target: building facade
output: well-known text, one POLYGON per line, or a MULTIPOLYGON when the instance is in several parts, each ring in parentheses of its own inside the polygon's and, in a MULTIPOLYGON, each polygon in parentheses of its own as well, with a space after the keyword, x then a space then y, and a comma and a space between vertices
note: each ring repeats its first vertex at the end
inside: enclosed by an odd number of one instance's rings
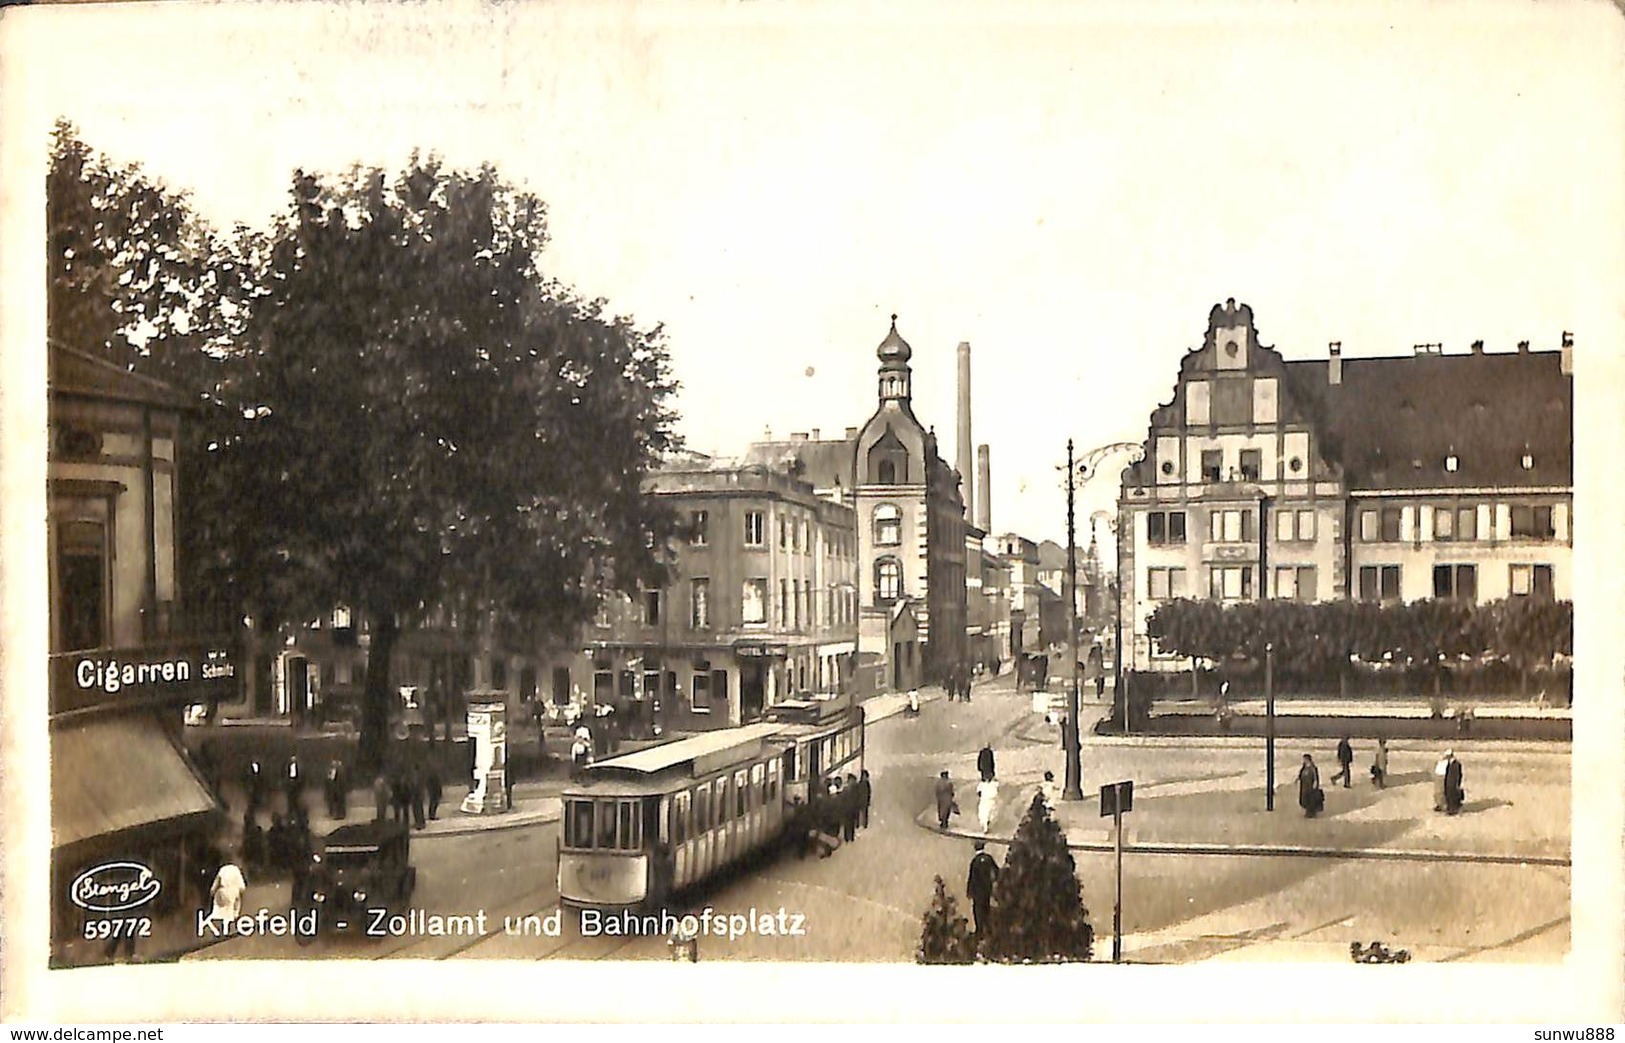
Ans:
POLYGON ((184 502, 179 463, 187 400, 172 388, 54 343, 49 349, 48 562, 49 580, 53 958, 61 958, 66 942, 90 937, 88 920, 115 914, 99 896, 121 889, 161 912, 196 897, 190 886, 223 809, 181 743, 185 707, 229 695, 237 673, 232 645, 190 624, 180 610, 176 530, 184 502))
POLYGON ((1013 662, 1020 654, 1043 651, 1039 569, 1040 563, 1038 545, 1033 541, 1014 533, 1005 533, 996 538, 998 552, 1009 572, 1008 605, 1009 635, 1005 654, 1013 662))
POLYGON ((1119 504, 1119 611, 1129 669, 1179 669, 1182 663, 1161 655, 1146 634, 1146 621, 1159 604, 1178 597, 1235 601, 1281 598, 1309 601, 1349 598, 1387 602, 1443 597, 1476 604, 1513 596, 1569 598, 1572 585, 1572 341, 1565 333, 1560 350, 1485 353, 1481 341, 1465 354, 1445 354, 1439 345, 1418 345, 1411 356, 1345 359, 1335 342, 1324 359, 1290 361, 1259 341, 1250 307, 1230 301, 1212 310, 1203 344, 1183 357, 1172 400, 1153 411, 1143 460, 1125 470, 1119 504))
POLYGON ((762 465, 695 461, 664 466, 651 480, 649 493, 664 500, 686 525, 687 537, 673 549, 670 583, 661 590, 646 590, 635 600, 610 603, 584 635, 586 678, 593 703, 615 702, 628 722, 657 716, 663 730, 688 731, 737 726, 757 720, 775 703, 802 693, 838 693, 851 689, 855 667, 858 623, 857 542, 854 508, 817 495, 809 483, 762 465))

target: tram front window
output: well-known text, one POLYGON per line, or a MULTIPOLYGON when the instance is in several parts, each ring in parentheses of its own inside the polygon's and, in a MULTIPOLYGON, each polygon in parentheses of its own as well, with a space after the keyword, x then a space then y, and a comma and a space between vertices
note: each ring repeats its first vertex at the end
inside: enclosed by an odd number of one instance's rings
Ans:
POLYGON ((565 845, 571 847, 593 847, 594 810, 592 800, 574 800, 569 802, 569 813, 566 819, 566 828, 565 845))
POLYGON ((616 819, 617 801, 600 801, 598 811, 598 838, 596 846, 600 848, 612 849, 616 847, 616 819))

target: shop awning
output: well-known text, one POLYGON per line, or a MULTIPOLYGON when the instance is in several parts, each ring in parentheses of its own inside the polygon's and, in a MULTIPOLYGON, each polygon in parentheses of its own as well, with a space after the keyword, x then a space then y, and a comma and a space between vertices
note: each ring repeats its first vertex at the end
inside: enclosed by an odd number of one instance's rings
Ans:
POLYGON ((211 793, 191 769, 183 753, 155 720, 142 714, 62 723, 53 729, 51 739, 53 848, 64 848, 99 837, 212 812, 218 807, 211 793))

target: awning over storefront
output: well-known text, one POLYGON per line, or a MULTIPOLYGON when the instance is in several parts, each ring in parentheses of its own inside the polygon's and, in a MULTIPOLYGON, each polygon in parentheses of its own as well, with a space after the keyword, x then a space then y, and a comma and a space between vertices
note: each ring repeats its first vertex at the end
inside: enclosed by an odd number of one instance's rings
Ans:
POLYGON ((213 812, 218 807, 211 793, 192 771, 183 754, 155 720, 142 714, 62 723, 51 731, 53 848, 64 849, 98 838, 152 825, 171 823, 213 812))

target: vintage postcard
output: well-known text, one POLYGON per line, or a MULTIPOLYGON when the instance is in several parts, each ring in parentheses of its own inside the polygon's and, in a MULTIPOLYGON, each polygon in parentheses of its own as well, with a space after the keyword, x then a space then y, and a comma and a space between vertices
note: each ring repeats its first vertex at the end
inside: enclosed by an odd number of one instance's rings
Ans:
POLYGON ((0 14, 3 149, 4 1007, 8 1021, 1154 1021, 1616 1024, 1624 1018, 1620 492, 1625 23, 1610 4, 766 4, 702 2, 13 6, 0 14))

